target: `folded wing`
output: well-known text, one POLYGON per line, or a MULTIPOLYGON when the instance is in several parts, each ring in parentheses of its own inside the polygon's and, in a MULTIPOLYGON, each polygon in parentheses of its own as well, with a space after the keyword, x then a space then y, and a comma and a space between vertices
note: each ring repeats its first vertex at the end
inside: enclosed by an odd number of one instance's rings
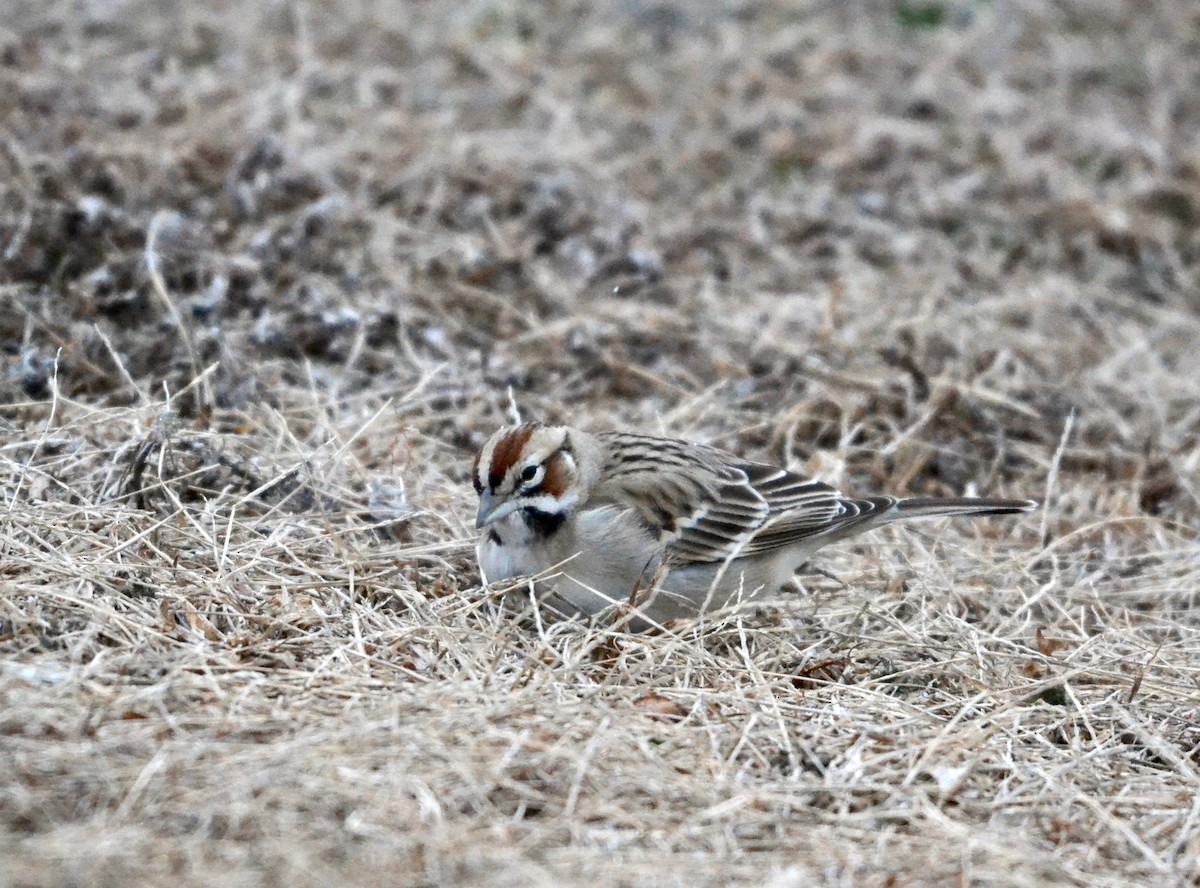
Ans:
POLYGON ((674 441, 620 433, 604 434, 612 452, 612 468, 597 493, 601 499, 634 507, 648 524, 658 529, 666 544, 668 562, 679 564, 713 563, 761 554, 800 543, 805 539, 838 532, 881 515, 895 506, 896 500, 890 497, 855 499, 844 497, 835 488, 776 467, 744 461, 716 449, 674 441))

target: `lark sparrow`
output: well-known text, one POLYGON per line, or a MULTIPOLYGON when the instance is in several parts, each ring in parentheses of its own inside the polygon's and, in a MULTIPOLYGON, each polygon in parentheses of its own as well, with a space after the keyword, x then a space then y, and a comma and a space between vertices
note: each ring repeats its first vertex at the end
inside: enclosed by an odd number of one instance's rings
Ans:
POLYGON ((851 498, 818 481, 808 480, 783 469, 745 460, 713 447, 670 439, 616 432, 589 433, 572 428, 531 423, 502 428, 489 438, 476 458, 471 476, 480 501, 475 525, 483 531, 476 552, 485 584, 516 577, 534 577, 538 602, 562 614, 594 615, 614 604, 629 603, 638 610, 631 625, 641 628, 776 592, 821 545, 897 520, 909 518, 1020 513, 1037 508, 1035 501, 995 499, 899 499, 888 496, 851 498))

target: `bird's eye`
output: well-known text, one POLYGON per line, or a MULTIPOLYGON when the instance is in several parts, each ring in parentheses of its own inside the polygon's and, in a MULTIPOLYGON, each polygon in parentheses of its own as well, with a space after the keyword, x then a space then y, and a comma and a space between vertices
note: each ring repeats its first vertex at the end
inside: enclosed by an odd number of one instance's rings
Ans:
POLYGON ((523 468, 520 475, 520 487, 525 490, 530 491, 536 489, 541 482, 544 474, 544 466, 537 464, 532 464, 523 468))

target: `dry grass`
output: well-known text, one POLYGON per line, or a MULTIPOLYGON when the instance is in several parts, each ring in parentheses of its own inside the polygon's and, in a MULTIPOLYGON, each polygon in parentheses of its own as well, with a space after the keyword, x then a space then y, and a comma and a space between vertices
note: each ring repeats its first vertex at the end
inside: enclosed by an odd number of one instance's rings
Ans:
POLYGON ((819 5, 463 2, 241 5, 55 1, 9 8, 0 19, 0 491, 0 884, 975 885, 1192 885, 1200 870, 1200 378, 1193 367, 1200 330, 1200 18, 1192 0, 819 5), (691 436, 794 465, 857 491, 1038 495, 1047 507, 1030 518, 900 529, 828 551, 780 604, 639 636, 510 613, 478 586, 470 544, 469 455, 503 418, 509 387, 528 416, 691 436))

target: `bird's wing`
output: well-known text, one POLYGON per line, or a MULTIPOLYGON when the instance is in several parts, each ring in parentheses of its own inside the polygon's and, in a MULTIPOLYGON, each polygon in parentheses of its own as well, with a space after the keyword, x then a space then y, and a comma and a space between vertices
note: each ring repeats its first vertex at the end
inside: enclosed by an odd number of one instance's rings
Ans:
POLYGON ((658 529, 665 544, 668 561, 675 564, 719 563, 732 559, 762 554, 845 529, 890 509, 896 501, 889 497, 849 499, 832 487, 768 465, 746 462, 716 449, 683 442, 608 432, 603 436, 610 449, 610 460, 593 496, 634 508, 647 524, 658 529))

